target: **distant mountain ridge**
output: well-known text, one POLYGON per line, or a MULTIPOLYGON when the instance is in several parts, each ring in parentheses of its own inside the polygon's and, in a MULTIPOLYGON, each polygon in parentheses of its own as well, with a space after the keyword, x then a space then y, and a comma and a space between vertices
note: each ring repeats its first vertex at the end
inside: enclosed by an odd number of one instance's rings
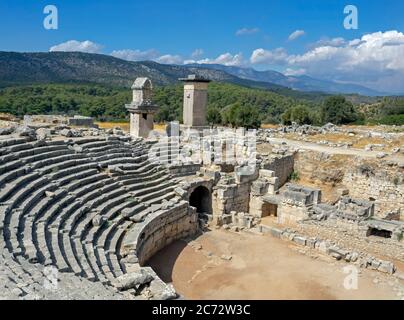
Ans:
POLYGON ((376 96, 389 95, 360 85, 344 83, 340 83, 317 79, 307 76, 287 76, 279 72, 271 70, 263 71, 258 71, 252 68, 244 68, 232 66, 228 66, 217 64, 188 64, 189 67, 196 67, 198 66, 211 69, 224 71, 232 75, 245 79, 263 82, 268 82, 297 90, 308 92, 318 91, 333 94, 337 93, 346 94, 359 94, 369 96, 376 96))
POLYGON ((265 82, 259 82, 240 78, 223 71, 200 67, 190 67, 160 64, 156 62, 148 61, 133 62, 120 59, 107 55, 71 52, 28 53, 8 52, 0 52, 0 87, 17 85, 41 83, 72 83, 77 82, 94 83, 130 87, 136 77, 149 77, 156 85, 164 85, 178 83, 178 78, 182 78, 192 73, 208 78, 214 81, 225 82, 246 86, 277 90, 288 89, 281 86, 265 82))
POLYGON ((232 67, 223 65, 211 64, 169 65, 150 61, 127 61, 107 55, 76 52, 46 52, 40 53, 0 52, 0 87, 41 83, 96 83, 115 86, 130 87, 136 77, 148 77, 157 85, 166 85, 178 83, 178 78, 182 78, 190 74, 196 74, 220 82, 235 84, 247 87, 270 90, 289 97, 315 100, 324 95, 337 93, 348 94, 359 94, 369 96, 384 95, 364 87, 350 84, 343 84, 311 78, 306 76, 297 77, 286 76, 279 72, 270 70, 266 71, 259 71, 249 68, 232 67))

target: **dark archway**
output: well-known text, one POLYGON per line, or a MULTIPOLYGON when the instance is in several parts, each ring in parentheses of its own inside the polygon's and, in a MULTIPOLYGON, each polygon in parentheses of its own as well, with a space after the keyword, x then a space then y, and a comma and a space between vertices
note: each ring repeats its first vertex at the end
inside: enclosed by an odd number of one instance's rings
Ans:
POLYGON ((203 186, 198 186, 191 194, 189 200, 190 205, 196 208, 198 213, 205 213, 211 215, 212 213, 212 197, 211 193, 208 188, 207 188, 203 186))
POLYGON ((277 204, 267 203, 269 202, 264 202, 262 206, 262 213, 261 217, 263 217, 272 216, 277 217, 277 212, 278 206, 277 204))
POLYGON ((384 238, 392 238, 392 231, 385 230, 381 230, 374 228, 369 228, 367 232, 367 236, 376 236, 384 238))

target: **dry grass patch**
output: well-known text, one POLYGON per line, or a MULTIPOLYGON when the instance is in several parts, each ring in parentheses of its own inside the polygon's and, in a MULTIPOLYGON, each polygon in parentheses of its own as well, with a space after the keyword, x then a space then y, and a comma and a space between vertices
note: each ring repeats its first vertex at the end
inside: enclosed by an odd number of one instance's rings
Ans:
POLYGON ((280 125, 270 124, 262 124, 261 127, 263 129, 276 129, 280 127, 280 125))
POLYGON ((96 122, 97 125, 102 129, 112 129, 115 127, 119 127, 124 131, 129 132, 130 128, 130 126, 129 122, 96 122))
MULTIPOLYGON (((102 129, 112 129, 115 127, 119 127, 124 131, 129 132, 130 130, 130 123, 128 122, 96 122, 97 125, 102 129)), ((154 130, 161 131, 165 131, 166 125, 167 124, 156 124, 155 122, 154 126, 154 130)))

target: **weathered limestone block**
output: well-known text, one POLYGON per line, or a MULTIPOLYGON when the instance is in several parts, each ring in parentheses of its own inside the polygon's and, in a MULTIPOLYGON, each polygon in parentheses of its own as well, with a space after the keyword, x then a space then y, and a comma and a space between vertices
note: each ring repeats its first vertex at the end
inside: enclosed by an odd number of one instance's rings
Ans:
POLYGON ((278 207, 278 212, 277 210, 278 218, 278 223, 285 224, 295 224, 299 221, 306 219, 309 217, 309 212, 307 208, 305 207, 300 207, 292 205, 290 205, 286 203, 281 203, 278 207))
POLYGON ((395 271, 395 267, 393 263, 392 262, 384 261, 383 262, 381 259, 380 264, 377 269, 379 271, 386 273, 393 274, 395 271))
POLYGON ((269 179, 275 177, 275 172, 270 170, 262 169, 260 169, 259 172, 259 177, 262 178, 269 179))
POLYGON ((36 138, 39 140, 45 140, 51 136, 51 130, 46 128, 40 128, 36 130, 36 138))
POLYGON ((285 155, 280 155, 273 157, 268 158, 264 160, 261 164, 261 168, 268 170, 273 171, 275 176, 279 178, 279 187, 283 186, 287 182, 290 175, 293 171, 294 167, 294 154, 287 154, 285 155))
POLYGON ((283 232, 282 230, 275 228, 271 228, 270 230, 270 234, 275 237, 277 238, 281 238, 281 236, 283 232))
POLYGON ((21 126, 17 127, 16 131, 20 137, 28 137, 32 139, 34 139, 36 138, 36 134, 35 130, 30 128, 27 126, 21 126))
POLYGON ((140 269, 140 272, 136 273, 134 272, 125 274, 115 279, 114 284, 114 285, 118 290, 123 291, 135 288, 137 290, 140 286, 151 282, 154 278, 149 273, 142 269, 140 269))
POLYGON ((266 180, 262 179, 257 179, 259 180, 254 181, 251 186, 251 194, 255 196, 261 196, 267 193, 269 184, 266 180))
POLYGON ((15 127, 7 127, 5 128, 0 128, 0 135, 8 135, 12 134, 15 130, 15 127))
POLYGON ((317 239, 315 238, 308 238, 306 241, 306 246, 307 246, 313 249, 316 247, 317 239))
POLYGON ((214 180, 216 184, 220 179, 220 170, 216 169, 209 168, 203 167, 202 167, 201 166, 200 171, 206 177, 214 180))
POLYGON ((217 189, 217 196, 221 199, 234 198, 236 191, 237 185, 228 185, 230 186, 219 187, 221 188, 217 189))
POLYGON ((275 177, 267 179, 267 180, 269 183, 267 193, 270 194, 275 195, 279 188, 279 178, 275 177))
POLYGON ((253 168, 248 166, 240 167, 242 166, 238 166, 236 167, 235 168, 235 173, 236 183, 241 184, 251 182, 257 179, 259 171, 258 168, 253 168))
POLYGON ((307 239, 305 237, 299 236, 295 236, 293 239, 293 241, 300 245, 305 246, 306 244, 307 239))
POLYGON ((321 220, 326 219, 332 215, 336 210, 336 207, 335 207, 331 205, 321 203, 313 206, 313 218, 317 220, 321 220))
POLYGON ((263 197, 251 195, 253 196, 250 197, 249 208, 249 214, 255 217, 262 217, 262 210, 264 203, 264 202, 262 198, 263 197))

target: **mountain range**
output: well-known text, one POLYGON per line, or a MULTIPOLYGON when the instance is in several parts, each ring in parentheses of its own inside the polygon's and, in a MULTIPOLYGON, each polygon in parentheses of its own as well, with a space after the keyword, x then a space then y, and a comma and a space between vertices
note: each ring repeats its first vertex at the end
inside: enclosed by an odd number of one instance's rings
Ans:
POLYGON ((258 71, 252 68, 245 68, 215 64, 190 64, 186 66, 209 68, 216 70, 220 70, 243 79, 271 83, 297 90, 308 92, 322 92, 334 94, 357 94, 369 96, 377 96, 388 95, 387 93, 379 92, 363 86, 355 84, 345 83, 316 79, 308 76, 287 76, 279 72, 271 70, 262 71, 258 71))
POLYGON ((0 87, 40 83, 98 83, 117 86, 129 87, 136 77, 148 77, 157 85, 177 84, 179 78, 185 77, 189 74, 194 74, 208 78, 214 81, 231 83, 244 86, 269 90, 289 96, 305 98, 323 93, 330 93, 357 94, 369 96, 376 96, 385 94, 360 86, 351 84, 343 84, 311 78, 306 76, 286 76, 279 72, 270 70, 266 71, 258 71, 251 68, 243 68, 212 64, 168 65, 150 61, 139 61, 135 62, 123 60, 107 55, 71 52, 22 53, 16 52, 0 52, 0 87))

